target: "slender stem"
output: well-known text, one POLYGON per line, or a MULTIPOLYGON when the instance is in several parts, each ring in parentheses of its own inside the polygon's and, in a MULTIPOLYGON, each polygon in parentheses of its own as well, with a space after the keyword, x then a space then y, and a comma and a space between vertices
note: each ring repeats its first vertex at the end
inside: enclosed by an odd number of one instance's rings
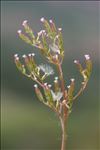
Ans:
POLYGON ((31 76, 29 77, 34 81, 36 81, 43 89, 44 87, 44 86, 39 80, 35 79, 31 76))
POLYGON ((61 84, 61 88, 63 93, 63 102, 66 101, 65 102, 65 103, 64 103, 63 103, 63 107, 62 106, 63 111, 62 115, 60 117, 61 126, 62 130, 62 137, 61 150, 66 150, 67 137, 66 132, 66 125, 68 117, 68 110, 66 106, 66 104, 65 105, 66 102, 67 100, 67 90, 65 88, 64 80, 62 68, 60 63, 57 64, 58 72, 61 84))
POLYGON ((66 128, 66 122, 61 116, 60 119, 62 131, 62 137, 61 150, 66 150, 66 143, 67 139, 66 128))
POLYGON ((73 98, 74 101, 79 95, 80 97, 80 95, 84 90, 87 84, 87 82, 83 85, 82 86, 78 92, 73 98))

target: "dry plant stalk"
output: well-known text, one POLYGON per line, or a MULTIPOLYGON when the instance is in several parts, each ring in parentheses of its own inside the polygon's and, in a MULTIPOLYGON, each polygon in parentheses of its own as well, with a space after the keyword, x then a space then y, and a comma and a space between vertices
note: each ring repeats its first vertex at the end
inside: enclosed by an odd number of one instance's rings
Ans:
POLYGON ((54 111, 57 115, 60 121, 61 125, 62 133, 62 137, 61 150, 66 150, 67 138, 67 133, 66 128, 68 120, 69 114, 71 113, 72 107, 74 101, 84 90, 85 89, 89 79, 91 73, 92 67, 92 63, 89 55, 83 55, 85 56, 85 60, 86 66, 84 69, 79 61, 80 60, 74 60, 74 62, 77 66, 80 73, 83 78, 80 89, 77 93, 78 94, 74 95, 75 85, 75 80, 73 77, 70 81, 70 84, 66 89, 65 84, 64 78, 63 76, 62 65, 64 57, 64 48, 62 34, 62 28, 57 28, 55 24, 52 20, 47 21, 46 19, 42 18, 40 20, 43 24, 45 30, 41 30, 36 36, 28 24, 27 20, 23 21, 22 25, 23 25, 26 34, 23 34, 21 30, 18 30, 19 37, 27 43, 34 47, 38 48, 43 56, 45 57, 48 62, 56 66, 56 67, 58 71, 58 77, 55 77, 54 80, 53 85, 53 89, 51 84, 46 83, 45 81, 47 77, 54 74, 54 69, 53 71, 52 67, 47 64, 42 64, 38 65, 35 60, 35 54, 31 53, 27 55, 23 55, 25 65, 24 65, 20 62, 18 54, 15 54, 14 57, 15 63, 18 69, 22 74, 36 82, 35 86, 34 84, 35 92, 39 100, 54 111), (42 91, 41 92, 40 87, 42 87, 42 91))

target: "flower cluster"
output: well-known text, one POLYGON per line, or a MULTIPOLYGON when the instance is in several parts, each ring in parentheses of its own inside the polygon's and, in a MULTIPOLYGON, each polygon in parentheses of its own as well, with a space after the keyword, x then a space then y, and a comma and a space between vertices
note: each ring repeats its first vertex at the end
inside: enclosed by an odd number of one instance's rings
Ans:
POLYGON ((18 33, 19 37, 27 43, 39 49, 42 55, 46 58, 49 63, 51 63, 57 67, 58 73, 58 77, 54 77, 53 85, 46 83, 45 81, 47 77, 54 74, 54 70, 53 69, 50 65, 46 64, 37 64, 34 57, 36 55, 33 53, 22 56, 24 60, 24 64, 22 64, 17 53, 14 56, 15 63, 19 71, 26 76, 30 78, 36 82, 37 84, 34 85, 36 96, 37 94, 38 99, 46 105, 53 109, 57 114, 61 115, 64 109, 68 110, 68 112, 70 112, 72 107, 73 101, 82 93, 86 86, 90 76, 92 68, 92 63, 89 55, 85 55, 85 58, 86 66, 84 69, 79 61, 80 60, 74 60, 74 62, 77 66, 79 71, 83 78, 82 84, 80 90, 76 93, 78 94, 74 95, 75 85, 75 80, 73 77, 71 80, 70 85, 66 86, 68 87, 66 88, 63 76, 62 66, 61 66, 63 61, 64 55, 64 48, 62 34, 62 28, 57 28, 55 24, 52 20, 47 21, 44 17, 39 20, 43 23, 44 29, 40 31, 35 35, 35 34, 29 25, 27 20, 23 21, 22 26, 24 27, 25 33, 23 35, 22 30, 18 30, 18 33), (43 88, 42 92, 39 87, 39 86, 43 88))

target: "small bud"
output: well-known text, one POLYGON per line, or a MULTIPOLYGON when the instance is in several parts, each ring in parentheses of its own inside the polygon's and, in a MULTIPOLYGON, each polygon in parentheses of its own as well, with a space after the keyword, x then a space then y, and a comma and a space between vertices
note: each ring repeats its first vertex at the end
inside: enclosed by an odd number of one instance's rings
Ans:
POLYGON ((50 84, 47 86, 50 88, 53 86, 50 84))
POLYGON ((59 31, 62 31, 62 28, 58 28, 59 31))
POLYGON ((25 54, 21 57, 26 58, 27 56, 25 54))
POLYGON ((42 30, 42 33, 46 33, 46 31, 44 30, 42 30))
POLYGON ((55 77, 55 80, 58 80, 58 77, 55 77))
POLYGON ((23 32, 20 30, 18 30, 17 33, 20 34, 23 32))
POLYGON ((44 83, 44 86, 47 86, 47 83, 44 83))
POLYGON ((26 25, 28 21, 26 20, 24 20, 22 24, 24 27, 26 25))
POLYGON ((74 63, 77 64, 80 62, 78 60, 74 60, 74 63))
POLYGON ((15 57, 15 60, 19 60, 19 57, 15 57))
POLYGON ((70 78, 71 82, 72 82, 76 81, 75 80, 73 77, 71 80, 70 78))
POLYGON ((57 83, 58 81, 59 80, 54 80, 54 83, 57 83))
POLYGON ((36 84, 33 86, 36 88, 39 86, 36 84))
POLYGON ((35 53, 30 54, 33 56, 35 56, 35 53))
POLYGON ((14 56, 15 58, 18 57, 18 54, 15 54, 14 56))
POLYGON ((38 36, 41 36, 42 32, 42 30, 36 34, 38 34, 38 36))
POLYGON ((59 36, 59 35, 57 35, 56 37, 58 40, 59 36))
POLYGON ((90 59, 90 56, 88 55, 84 55, 87 61, 88 60, 90 59))
POLYGON ((31 55, 33 54, 28 54, 29 57, 33 56, 31 55))
POLYGON ((43 16, 40 20, 42 22, 46 21, 45 20, 43 16))
POLYGON ((69 89, 70 87, 70 85, 66 87, 69 89))
POLYGON ((49 22, 52 23, 54 22, 50 19, 49 22))

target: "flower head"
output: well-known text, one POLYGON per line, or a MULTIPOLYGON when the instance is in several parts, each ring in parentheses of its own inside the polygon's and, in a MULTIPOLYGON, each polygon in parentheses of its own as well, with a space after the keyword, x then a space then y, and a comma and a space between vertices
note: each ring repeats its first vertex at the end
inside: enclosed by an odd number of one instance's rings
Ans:
POLYGON ((27 56, 25 54, 21 57, 26 58, 27 56))
POLYGON ((24 27, 26 25, 28 21, 26 20, 24 20, 22 24, 24 27))
POLYGON ((45 20, 43 16, 40 20, 42 22, 46 21, 45 20))
POLYGON ((15 54, 14 56, 15 58, 18 57, 18 54, 15 54))
POLYGON ((56 75, 55 80, 58 80, 58 77, 56 75))
POLYGON ((80 62, 78 60, 74 60, 74 63, 77 64, 80 62))
POLYGON ((62 28, 58 28, 59 31, 62 31, 62 28))
POLYGON ((18 30, 17 33, 20 34, 22 33, 22 30, 18 30))
POLYGON ((52 23, 54 22, 50 19, 49 22, 52 23))
POLYGON ((84 55, 87 61, 88 60, 90 59, 90 56, 87 54, 85 55, 84 55))
POLYGON ((70 87, 70 85, 66 87, 69 89, 70 87))
POLYGON ((39 86, 36 84, 33 86, 36 88, 39 86))
POLYGON ((76 81, 75 80, 73 77, 71 80, 70 78, 71 82, 72 82, 76 81))

